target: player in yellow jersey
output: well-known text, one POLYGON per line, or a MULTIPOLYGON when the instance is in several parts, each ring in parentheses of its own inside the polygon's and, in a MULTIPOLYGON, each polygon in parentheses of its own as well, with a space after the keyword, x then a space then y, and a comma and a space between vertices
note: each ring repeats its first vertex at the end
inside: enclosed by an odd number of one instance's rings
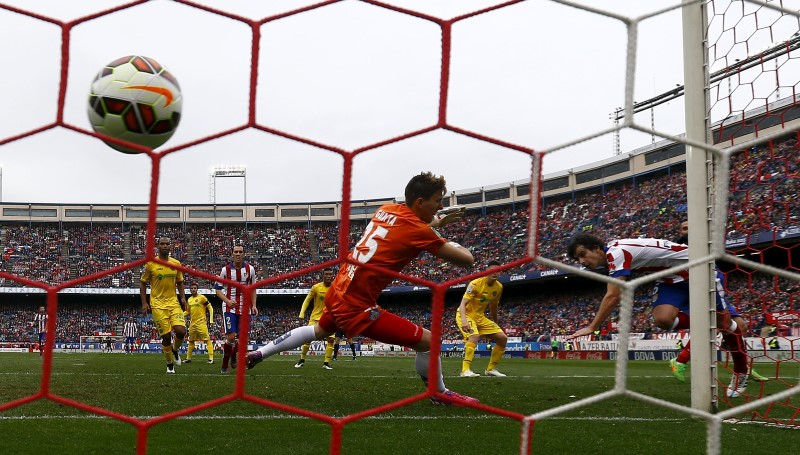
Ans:
MULTIPOLYGON (((181 361, 178 351, 183 342, 186 335, 184 312, 186 305, 182 272, 166 265, 151 261, 146 263, 140 282, 140 294, 143 314, 152 310, 154 323, 162 340, 162 351, 167 362, 167 374, 175 374, 174 365, 181 365, 181 361), (147 297, 147 287, 149 283, 151 290, 149 304, 147 297), (174 333, 174 345, 172 339, 174 333), (178 293, 176 297, 176 286, 178 293)), ((163 237, 158 240, 158 258, 174 266, 182 265, 177 259, 170 257, 172 245, 170 238, 163 237)))
MULTIPOLYGON (((496 369, 497 365, 504 353, 508 338, 497 323, 499 303, 503 287, 498 280, 499 272, 493 272, 487 276, 473 280, 469 284, 456 314, 456 323, 465 340, 465 351, 460 377, 476 377, 481 376, 470 369, 479 337, 483 336, 495 342, 494 346, 491 351, 490 362, 484 374, 497 377, 507 376, 496 369), (484 316, 487 306, 489 307, 491 319, 484 316)), ((500 262, 493 260, 488 263, 489 267, 499 266, 500 262)))
MULTIPOLYGON (((303 303, 299 315, 300 320, 304 320, 306 310, 312 305, 308 325, 314 326, 319 320, 325 307, 324 303, 327 292, 330 287, 334 277, 333 269, 325 269, 323 272, 323 281, 312 286, 303 303)), ((326 338, 326 347, 323 368, 329 370, 334 369, 329 365, 334 348, 333 343, 333 337, 326 338)), ((300 368, 304 366, 305 360, 310 347, 310 343, 302 344, 301 356, 294 368, 300 368)))
POLYGON ((188 333, 188 348, 185 363, 191 363, 192 359, 192 355, 196 341, 201 341, 205 342, 208 350, 208 364, 214 364, 214 347, 209 336, 208 321, 213 321, 213 308, 206 297, 198 292, 198 286, 195 284, 190 284, 190 296, 187 301, 187 311, 183 314, 190 317, 190 323, 188 333), (206 317, 206 311, 208 311, 208 317, 206 317))

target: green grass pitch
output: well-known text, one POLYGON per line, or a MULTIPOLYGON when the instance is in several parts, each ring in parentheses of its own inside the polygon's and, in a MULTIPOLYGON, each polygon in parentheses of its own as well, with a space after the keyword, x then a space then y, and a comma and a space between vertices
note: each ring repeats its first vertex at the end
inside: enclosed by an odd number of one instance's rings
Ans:
MULTIPOLYGON (((192 364, 177 367, 177 375, 166 375, 162 355, 86 354, 54 353, 51 389, 55 394, 136 417, 149 418, 189 407, 232 393, 236 375, 220 375, 220 355, 215 365, 207 365, 205 355, 195 355, 192 364)), ((297 356, 276 356, 246 373, 246 393, 328 415, 341 417, 420 393, 424 387, 414 372, 413 358, 341 358, 330 372, 321 368, 321 357, 309 357, 304 368, 294 369, 297 356)), ((627 398, 615 398, 535 423, 531 453, 620 454, 706 453, 706 422, 683 414, 627 398)), ((343 433, 342 454, 433 454, 474 453, 519 454, 520 422, 467 408, 434 406, 425 400, 347 425, 343 433)), ((237 400, 190 416, 155 425, 149 433, 148 453, 328 454, 331 430, 327 424, 237 400)), ((499 368, 510 377, 459 378, 460 359, 444 358, 445 382, 450 389, 479 398, 484 404, 528 415, 607 391, 614 385, 614 361, 527 360, 503 359, 499 368)), ((49 400, 40 400, 0 412, 0 447, 10 454, 131 454, 136 452, 136 428, 123 422, 89 414, 49 400)), ((794 453, 800 445, 800 429, 772 427, 756 424, 724 424, 722 438, 722 454, 763 453, 794 453)), ((35 354, 1 353, 0 400, 4 403, 36 393, 41 385, 41 358, 35 354)), ((690 400, 689 384, 676 382, 663 362, 630 362, 628 383, 631 390, 688 406, 690 400)), ((475 359, 473 370, 482 372, 488 359, 475 359)), ((797 379, 797 365, 780 373, 797 379)), ((765 386, 778 391, 787 387, 776 382, 765 386)))

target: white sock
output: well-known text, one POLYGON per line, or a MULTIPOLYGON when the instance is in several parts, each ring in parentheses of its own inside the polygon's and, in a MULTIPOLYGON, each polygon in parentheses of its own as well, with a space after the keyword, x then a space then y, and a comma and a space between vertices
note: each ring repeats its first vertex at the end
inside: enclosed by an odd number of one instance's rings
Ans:
MULTIPOLYGON (((420 352, 416 352, 415 366, 418 373, 427 386, 428 382, 429 358, 429 351, 425 352, 420 352)), ((447 390, 444 384, 441 372, 441 360, 439 357, 439 371, 437 388, 439 392, 444 392, 447 390)))
POLYGON ((731 323, 728 329, 729 332, 733 333, 737 330, 738 326, 735 320, 731 320, 731 323))
POLYGON ((264 359, 275 354, 297 348, 316 339, 314 327, 306 325, 292 330, 277 338, 264 346, 258 348, 264 359))

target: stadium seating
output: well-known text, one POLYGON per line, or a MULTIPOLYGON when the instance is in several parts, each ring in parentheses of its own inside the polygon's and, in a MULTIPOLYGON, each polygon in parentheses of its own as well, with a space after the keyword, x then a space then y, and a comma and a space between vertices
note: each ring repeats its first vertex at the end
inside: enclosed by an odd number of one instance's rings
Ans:
MULTIPOLYGON (((540 212, 538 253, 544 257, 570 263, 564 254, 565 246, 576 233, 591 232, 603 238, 638 237, 675 238, 677 225, 686 218, 685 173, 675 171, 615 184, 576 194, 544 198, 540 212)), ((144 257, 147 231, 140 225, 62 223, 5 223, 0 226, 0 248, 3 252, 2 271, 55 285, 144 257)), ((256 268, 259 280, 286 274, 336 257, 339 229, 336 223, 203 225, 159 224, 158 235, 173 239, 173 255, 188 267, 216 275, 229 258, 234 241, 244 243, 248 259, 256 268)), ((800 225, 800 174, 795 137, 749 150, 732 157, 728 226, 728 238, 800 225)), ((506 262, 525 256, 528 216, 526 204, 470 211, 461 222, 443 228, 442 234, 470 248, 477 260, 473 269, 463 271, 423 254, 407 266, 403 273, 439 282, 483 270, 487 262, 494 259, 506 262)), ((581 316, 590 313, 596 299, 559 295, 543 297, 542 301, 504 302, 504 309, 519 318, 512 323, 527 336, 570 330, 586 322, 581 316)), ((763 324, 763 312, 793 308, 790 296, 797 286, 771 277, 752 279, 742 276, 729 280, 728 286, 732 301, 749 320, 763 324)), ((91 332, 94 327, 114 325, 116 317, 125 317, 108 308, 89 310, 59 307, 81 320, 81 326, 60 328, 65 339, 91 332)), ((272 308, 253 323, 257 338, 271 338, 296 325, 295 309, 272 308)), ((82 284, 78 287, 109 288, 138 288, 139 270, 128 270, 82 284)), ((19 315, 20 308, 4 308, 0 327, 0 340, 21 335, 7 323, 19 315)), ((306 275, 274 283, 273 288, 308 288, 319 278, 306 275)), ((361 237, 364 225, 354 221, 348 235, 351 246, 361 237)), ((651 325, 645 311, 634 318, 634 329, 647 330, 651 325)), ((424 308, 419 308, 411 320, 426 321, 424 308)), ((534 263, 509 272, 523 272, 540 268, 534 263)), ((4 278, 2 286, 11 287, 23 285, 4 278)), ((453 328, 444 337, 459 337, 453 328)), ((395 279, 393 287, 410 283, 395 279)), ((210 287, 211 283, 199 283, 201 287, 210 287)))

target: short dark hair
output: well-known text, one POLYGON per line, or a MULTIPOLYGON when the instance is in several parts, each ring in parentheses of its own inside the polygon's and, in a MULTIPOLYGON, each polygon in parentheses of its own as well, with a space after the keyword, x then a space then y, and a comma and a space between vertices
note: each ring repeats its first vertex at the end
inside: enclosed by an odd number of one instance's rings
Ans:
POLYGON ((435 194, 445 195, 446 191, 446 183, 443 176, 436 176, 430 172, 423 172, 411 178, 405 189, 405 201, 408 206, 419 198, 428 199, 435 194))
POLYGON ((495 259, 491 259, 487 264, 487 267, 493 267, 500 266, 501 264, 501 262, 495 259))
POLYGON ((592 250, 598 248, 602 249, 606 244, 599 238, 589 234, 579 234, 572 239, 567 248, 567 253, 570 258, 577 259, 575 256, 577 250, 579 246, 583 246, 587 249, 592 250))

